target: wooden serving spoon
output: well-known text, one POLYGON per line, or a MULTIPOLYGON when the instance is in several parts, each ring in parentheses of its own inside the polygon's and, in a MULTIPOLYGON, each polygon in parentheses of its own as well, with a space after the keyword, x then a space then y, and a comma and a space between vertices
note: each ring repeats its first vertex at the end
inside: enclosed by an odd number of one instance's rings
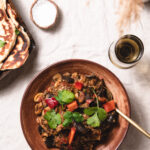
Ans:
POLYGON ((49 29, 53 27, 56 23, 56 21, 58 17, 58 7, 55 2, 54 2, 50 0, 35 0, 35 1, 32 5, 30 11, 30 15, 31 19, 36 26, 42 29, 49 29))
POLYGON ((118 114, 120 115, 125 119, 137 129, 147 137, 150 138, 150 134, 146 131, 134 121, 123 113, 118 109, 117 108, 115 109, 118 114))

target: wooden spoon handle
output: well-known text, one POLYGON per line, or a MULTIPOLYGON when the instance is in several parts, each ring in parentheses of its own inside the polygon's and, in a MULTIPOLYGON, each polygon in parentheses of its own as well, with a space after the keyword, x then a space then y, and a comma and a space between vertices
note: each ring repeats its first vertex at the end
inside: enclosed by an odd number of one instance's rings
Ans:
POLYGON ((116 107, 116 112, 119 114, 131 124, 142 133, 149 138, 150 138, 150 134, 146 131, 140 126, 130 118, 124 114, 118 109, 116 107))

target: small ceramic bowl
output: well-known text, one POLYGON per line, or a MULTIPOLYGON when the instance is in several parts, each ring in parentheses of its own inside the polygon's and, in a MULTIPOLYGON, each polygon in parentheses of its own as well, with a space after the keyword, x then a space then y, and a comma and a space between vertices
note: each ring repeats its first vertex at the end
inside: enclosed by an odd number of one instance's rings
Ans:
MULTIPOLYGON (((119 80, 114 74, 104 67, 96 63, 86 60, 74 59, 72 60, 67 60, 56 63, 50 66, 43 71, 35 78, 33 80, 29 85, 26 90, 23 97, 21 107, 21 123, 24 135, 28 143, 33 150, 48 150, 40 135, 38 131, 38 125, 36 122, 36 117, 34 113, 34 104, 35 106, 33 99, 35 95, 39 92, 43 92, 49 84, 51 82, 53 75, 54 75, 59 72, 59 73, 70 72, 76 72, 88 74, 94 74, 98 76, 99 78, 103 78, 105 81, 106 85, 112 93, 115 101, 119 109, 126 115, 130 117, 130 109, 129 100, 126 92, 123 86, 119 80)), ((107 139, 107 140, 102 143, 101 142, 97 148, 97 150, 116 150, 123 140, 125 136, 128 129, 128 122, 121 117, 119 115, 119 125, 112 130, 107 139)))
POLYGON ((57 4, 51 0, 48 0, 48 2, 52 4, 56 9, 57 12, 54 22, 48 26, 43 26, 45 27, 38 25, 40 24, 37 24, 33 17, 32 11, 33 7, 37 4, 38 0, 35 0, 31 7, 30 12, 30 17, 32 21, 38 28, 45 29, 45 30, 53 28, 56 24, 59 17, 59 10, 57 4))

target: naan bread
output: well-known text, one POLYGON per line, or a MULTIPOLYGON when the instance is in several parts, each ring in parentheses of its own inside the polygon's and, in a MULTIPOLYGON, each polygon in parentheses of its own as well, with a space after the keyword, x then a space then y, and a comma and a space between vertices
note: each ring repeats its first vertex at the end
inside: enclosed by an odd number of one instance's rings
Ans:
POLYGON ((29 51, 28 50, 30 46, 30 40, 27 34, 24 30, 22 26, 19 26, 19 24, 16 20, 16 14, 15 14, 13 9, 11 9, 10 5, 7 5, 7 11, 9 16, 15 25, 17 29, 18 27, 19 33, 19 35, 17 37, 16 43, 12 51, 8 57, 4 62, 2 65, 1 69, 0 70, 5 71, 3 70, 15 69, 20 67, 24 64, 27 59, 29 55, 29 51))
POLYGON ((0 0, 0 40, 6 42, 6 44, 2 47, 0 49, 0 62, 1 64, 3 60, 6 59, 6 58, 9 54, 14 46, 16 41, 16 37, 17 37, 15 33, 15 28, 16 30, 15 26, 10 18, 8 18, 6 11, 6 0, 0 0))
POLYGON ((0 63, 0 69, 2 67, 3 63, 0 63))
POLYGON ((1 70, 6 70, 19 68, 20 67, 24 64, 27 59, 29 55, 28 49, 30 45, 30 41, 27 35, 23 30, 22 28, 22 31, 20 31, 19 35, 18 35, 16 44, 13 50, 6 60, 3 64, 1 68, 1 70))
POLYGON ((16 12, 11 8, 10 4, 7 4, 7 12, 10 18, 14 24, 16 28, 19 28, 19 24, 17 20, 16 21, 17 16, 16 12))

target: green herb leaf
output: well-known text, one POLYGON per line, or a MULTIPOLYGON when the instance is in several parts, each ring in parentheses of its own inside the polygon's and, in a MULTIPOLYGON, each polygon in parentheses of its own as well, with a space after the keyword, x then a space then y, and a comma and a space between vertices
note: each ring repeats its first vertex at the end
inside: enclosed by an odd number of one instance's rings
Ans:
POLYGON ((53 129, 57 129, 56 128, 60 123, 61 125, 61 117, 59 113, 55 114, 57 113, 53 110, 46 112, 46 115, 45 113, 44 117, 48 122, 49 127, 53 129))
POLYGON ((65 112, 63 116, 65 120, 64 119, 63 126, 65 127, 69 126, 73 121, 73 120, 77 122, 82 122, 84 119, 82 115, 83 114, 78 113, 80 112, 75 112, 73 113, 69 111, 65 112))
POLYGON ((16 35, 19 35, 20 33, 20 32, 17 28, 15 31, 16 35))
POLYGON ((99 108, 97 112, 98 117, 100 121, 104 121, 106 119, 107 115, 106 111, 102 108, 99 108))
POLYGON ((94 115, 92 116, 91 117, 87 119, 87 124, 93 127, 99 127, 100 126, 100 122, 105 120, 107 116, 107 115, 106 111, 102 108, 99 107, 99 101, 94 88, 92 88, 94 95, 95 93, 97 103, 97 107, 91 107, 84 109, 84 113, 90 116, 90 115, 94 115))
POLYGON ((55 99, 62 105, 66 104, 60 100, 62 99, 58 96, 56 96, 55 99))
POLYGON ((74 93, 71 92, 67 90, 63 90, 62 93, 62 100, 63 102, 69 104, 67 103, 71 103, 74 99, 75 98, 74 93))
POLYGON ((50 110, 52 111, 47 111, 45 115, 44 114, 44 119, 47 119, 45 120, 50 121, 56 114, 54 110, 50 110))
POLYGON ((0 40, 0 48, 4 47, 6 43, 5 41, 0 40))
POLYGON ((64 128, 65 127, 68 127, 73 121, 71 118, 69 119, 65 119, 63 123, 64 128))
POLYGON ((66 112, 65 112, 63 116, 65 120, 66 119, 71 119, 72 117, 72 112, 68 111, 66 112))
POLYGON ((53 118, 51 121, 48 121, 48 124, 51 129, 56 129, 57 128, 57 124, 53 118))
POLYGON ((100 122, 97 114, 96 112, 94 115, 87 119, 87 124, 93 127, 99 127, 100 126, 100 122))
POLYGON ((62 101, 62 91, 59 91, 58 94, 59 95, 55 97, 58 102, 62 105, 65 103, 63 102, 62 101))
POLYGON ((63 105, 63 104, 67 104, 72 102, 74 99, 75 98, 74 93, 71 92, 67 90, 63 90, 58 92, 58 96, 55 97, 58 102, 59 100, 59 103, 63 105))
POLYGON ((73 119, 77 122, 82 122, 84 119, 82 115, 83 114, 81 114, 78 112, 74 112, 73 115, 73 119))
POLYGON ((96 111, 97 113, 98 108, 96 107, 91 107, 84 109, 84 113, 90 116, 91 115, 93 115, 96 111))
POLYGON ((73 117, 72 112, 68 111, 66 112, 65 112, 63 116, 65 120, 64 119, 63 126, 65 127, 69 126, 73 121, 72 119, 73 117))
POLYGON ((58 112, 55 116, 56 123, 59 125, 60 123, 61 125, 61 116, 58 112))

